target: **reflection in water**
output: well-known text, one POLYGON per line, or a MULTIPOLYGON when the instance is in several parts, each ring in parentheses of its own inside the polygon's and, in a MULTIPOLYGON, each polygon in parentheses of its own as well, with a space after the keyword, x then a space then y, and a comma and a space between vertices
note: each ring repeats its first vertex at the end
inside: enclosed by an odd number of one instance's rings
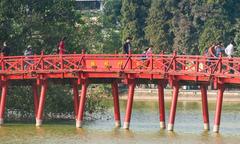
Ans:
POLYGON ((36 127, 35 130, 36 130, 36 134, 39 136, 44 136, 44 135, 46 132, 44 127, 36 127))
POLYGON ((217 133, 214 134, 215 139, 215 143, 219 144, 223 143, 222 137, 221 134, 217 133))
POLYGON ((209 133, 211 133, 209 131, 205 130, 201 133, 200 139, 202 142, 206 142, 210 140, 208 139, 211 138, 209 133))
POLYGON ((177 134, 175 132, 171 131, 169 131, 167 135, 168 139, 170 143, 174 143, 174 142, 177 138, 177 134))
MULTIPOLYGON (((110 120, 104 119, 100 119, 93 122, 89 122, 82 127, 84 128, 75 128, 75 121, 66 122, 63 124, 55 123, 57 124, 44 123, 43 127, 36 128, 34 124, 24 124, 6 123, 4 126, 0 127, 0 143, 47 143, 56 144, 81 143, 92 144, 99 143, 97 144, 127 143, 147 143, 151 144, 156 143, 181 143, 185 144, 204 143, 210 144, 215 143, 239 143, 240 139, 239 135, 240 127, 240 117, 239 108, 240 104, 236 103, 234 104, 224 103, 223 107, 222 120, 220 134, 216 134, 211 131, 204 131, 202 126, 203 126, 201 106, 201 103, 196 102, 192 103, 178 103, 175 124, 175 132, 170 132, 159 128, 159 123, 158 102, 134 102, 134 107, 132 115, 130 130, 126 130, 122 128, 115 128, 114 125, 113 110, 111 106, 108 115, 112 115, 110 120)), ((209 108, 211 124, 213 123, 214 109, 215 105, 210 103, 209 108)), ((168 116, 170 104, 166 102, 166 120, 168 120, 168 116)), ((125 110, 125 102, 121 102, 121 109, 125 110)), ((124 118, 124 111, 121 111, 122 121, 124 118)))
POLYGON ((81 138, 86 138, 87 134, 87 131, 83 128, 76 128, 76 134, 81 138))
POLYGON ((129 139, 132 138, 130 139, 134 138, 134 132, 131 130, 124 130, 124 137, 129 139))
POLYGON ((173 139, 177 137, 177 134, 173 131, 168 131, 168 137, 171 139, 173 139))
POLYGON ((117 138, 121 138, 121 135, 120 128, 115 128, 117 127, 113 128, 113 130, 111 132, 113 137, 119 139, 117 138))

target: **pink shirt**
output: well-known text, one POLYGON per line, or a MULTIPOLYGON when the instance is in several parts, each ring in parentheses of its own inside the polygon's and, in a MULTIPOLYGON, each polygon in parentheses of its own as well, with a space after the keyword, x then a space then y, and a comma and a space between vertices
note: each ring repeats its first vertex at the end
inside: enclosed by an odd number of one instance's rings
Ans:
POLYGON ((149 58, 152 54, 152 50, 150 49, 148 49, 146 53, 146 58, 149 58))
POLYGON ((65 50, 66 52, 65 47, 64 41, 60 41, 58 48, 59 48, 59 54, 65 54, 65 50))

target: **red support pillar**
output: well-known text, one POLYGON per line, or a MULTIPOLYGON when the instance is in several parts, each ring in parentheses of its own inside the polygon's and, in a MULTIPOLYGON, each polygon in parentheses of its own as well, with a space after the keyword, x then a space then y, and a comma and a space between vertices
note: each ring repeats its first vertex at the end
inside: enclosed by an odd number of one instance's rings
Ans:
POLYGON ((35 117, 37 117, 38 108, 39 102, 38 91, 36 82, 35 84, 34 82, 32 86, 34 98, 34 107, 35 117))
POLYGON ((209 130, 210 126, 209 128, 209 116, 208 107, 207 92, 207 85, 200 85, 202 100, 202 108, 203 116, 204 126, 204 130, 209 130))
POLYGON ((40 96, 38 109, 36 119, 36 126, 40 126, 42 125, 42 121, 43 111, 45 103, 46 96, 47 86, 47 81, 45 80, 43 80, 41 84, 41 91, 40 96))
POLYGON ((219 133, 217 132, 219 132, 220 122, 221 116, 222 104, 223 98, 224 88, 225 90, 224 85, 218 85, 218 93, 216 105, 215 117, 214 122, 213 132, 219 133))
POLYGON ((158 83, 158 96, 159 106, 159 110, 160 118, 159 116, 160 120, 160 128, 164 129, 166 128, 165 121, 165 113, 164 98, 164 85, 160 80, 158 83))
POLYGON ((78 115, 79 101, 79 97, 78 86, 76 82, 74 80, 72 84, 73 88, 73 90, 74 100, 73 98, 74 102, 74 110, 76 117, 78 115))
POLYGON ((4 116, 6 103, 7 89, 8 85, 7 87, 7 82, 5 81, 1 83, 3 84, 1 85, 2 89, 1 97, 0 108, 0 124, 1 126, 4 122, 4 116))
POLYGON ((113 81, 111 85, 112 85, 112 92, 114 104, 114 111, 115 125, 116 127, 120 127, 121 125, 120 113, 119 102, 118 87, 118 83, 115 81, 113 81))
POLYGON ((175 81, 173 84, 173 95, 171 105, 170 114, 169 118, 168 129, 169 131, 173 131, 174 127, 175 116, 176 112, 177 103, 179 90, 179 83, 178 85, 175 81))
POLYGON ((129 87, 128 93, 128 97, 126 111, 124 123, 124 127, 122 128, 126 129, 129 129, 130 122, 132 110, 133 99, 134 95, 135 81, 133 80, 129 80, 128 88, 129 87))
POLYGON ((79 105, 78 114, 76 120, 76 126, 77 128, 81 128, 82 127, 83 119, 85 104, 86 99, 87 85, 87 81, 85 80, 86 81, 82 81, 82 85, 81 94, 79 105))

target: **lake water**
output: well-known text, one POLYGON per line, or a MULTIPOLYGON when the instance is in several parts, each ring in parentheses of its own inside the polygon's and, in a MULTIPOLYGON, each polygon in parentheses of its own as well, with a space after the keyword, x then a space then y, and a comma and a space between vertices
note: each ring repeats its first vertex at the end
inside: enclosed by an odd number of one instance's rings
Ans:
MULTIPOLYGON (((147 102, 134 102, 134 107, 131 121, 130 130, 125 130, 121 128, 114 128, 113 110, 111 102, 107 102, 110 106, 107 114, 102 117, 102 119, 86 122, 82 129, 75 129, 75 121, 67 121, 45 122, 42 128, 36 128, 34 123, 29 123, 27 124, 23 122, 19 123, 6 123, 4 126, 0 127, 0 143, 37 143, 70 144, 78 143, 91 144, 111 144, 115 143, 117 144, 124 143, 133 144, 149 143, 147 144, 164 143, 175 143, 192 144, 219 143, 217 144, 225 143, 236 144, 240 143, 240 103, 224 103, 223 108, 220 130, 220 133, 218 134, 212 132, 215 104, 209 104, 211 131, 203 131, 203 126, 201 108, 201 103, 195 102, 179 102, 178 104, 175 123, 174 132, 170 132, 166 130, 160 130, 159 125, 158 102, 145 101, 147 102)), ((121 105, 121 116, 123 121, 126 102, 122 100, 121 105)), ((170 103, 166 102, 166 121, 168 118, 170 103)))

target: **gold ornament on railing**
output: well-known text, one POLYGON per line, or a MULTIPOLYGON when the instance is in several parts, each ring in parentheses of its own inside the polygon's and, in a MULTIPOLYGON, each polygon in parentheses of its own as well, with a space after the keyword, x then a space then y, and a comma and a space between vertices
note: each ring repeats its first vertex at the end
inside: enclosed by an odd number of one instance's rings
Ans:
POLYGON ((105 61, 104 64, 105 68, 109 69, 112 68, 112 67, 109 62, 110 61, 105 61))
POLYGON ((121 61, 120 60, 117 64, 119 68, 123 69, 123 62, 121 61))
POLYGON ((93 69, 96 69, 97 67, 96 62, 95 61, 91 61, 91 64, 90 64, 93 69))

